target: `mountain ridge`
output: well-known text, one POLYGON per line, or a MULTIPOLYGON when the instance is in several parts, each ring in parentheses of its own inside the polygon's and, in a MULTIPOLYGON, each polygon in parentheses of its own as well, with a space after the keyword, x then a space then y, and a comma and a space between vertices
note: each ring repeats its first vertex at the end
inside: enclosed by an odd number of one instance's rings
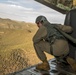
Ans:
POLYGON ((31 25, 35 25, 35 23, 28 22, 20 21, 13 20, 6 18, 8 19, 0 18, 0 28, 4 28, 13 29, 23 29, 27 26, 31 25))

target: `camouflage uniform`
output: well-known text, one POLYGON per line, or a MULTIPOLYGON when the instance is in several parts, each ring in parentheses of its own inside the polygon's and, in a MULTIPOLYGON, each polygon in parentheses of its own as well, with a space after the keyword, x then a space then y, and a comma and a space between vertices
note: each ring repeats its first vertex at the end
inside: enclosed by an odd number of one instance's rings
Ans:
MULTIPOLYGON (((50 46, 50 43, 45 40, 45 39, 47 35, 47 29, 44 25, 40 27, 33 38, 34 47, 36 52, 39 59, 43 61, 46 59, 46 54, 45 56, 44 51, 50 54, 51 54, 51 50, 53 54, 55 56, 66 56, 69 52, 68 42, 64 39, 60 38, 61 39, 55 39, 55 40, 50 46)), ((61 25, 57 25, 62 31, 63 29, 63 31, 68 33, 72 31, 72 28, 69 26, 61 25)))
POLYGON ((62 25, 56 24, 52 24, 49 22, 47 20, 44 16, 38 16, 36 20, 36 23, 39 28, 35 35, 34 35, 33 39, 33 43, 36 53, 38 57, 43 63, 36 66, 36 69, 40 70, 44 69, 42 70, 49 70, 50 68, 49 64, 47 60, 47 58, 44 52, 46 52, 53 55, 53 56, 57 57, 61 57, 61 59, 67 56, 69 52, 69 49, 68 42, 67 42, 65 37, 57 30, 54 28, 56 27, 67 33, 68 33, 72 32, 72 28, 69 26, 62 25))

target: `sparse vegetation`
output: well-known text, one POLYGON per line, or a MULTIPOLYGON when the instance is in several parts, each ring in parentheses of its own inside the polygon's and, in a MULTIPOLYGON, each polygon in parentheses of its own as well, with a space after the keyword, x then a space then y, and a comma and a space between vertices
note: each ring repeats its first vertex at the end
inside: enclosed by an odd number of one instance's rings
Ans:
MULTIPOLYGON (((40 61, 37 57, 35 53, 35 51, 33 47, 32 37, 33 37, 37 29, 37 27, 31 23, 20 22, 9 20, 11 19, 0 19, 0 75, 5 75, 12 72, 18 71, 24 68, 30 67, 30 66, 39 63, 37 62, 41 62, 40 61), (13 23, 15 26, 16 27, 13 27, 13 23), (11 24, 11 28, 10 26, 11 24)), ((53 57, 47 54, 49 60, 51 57, 53 57)))

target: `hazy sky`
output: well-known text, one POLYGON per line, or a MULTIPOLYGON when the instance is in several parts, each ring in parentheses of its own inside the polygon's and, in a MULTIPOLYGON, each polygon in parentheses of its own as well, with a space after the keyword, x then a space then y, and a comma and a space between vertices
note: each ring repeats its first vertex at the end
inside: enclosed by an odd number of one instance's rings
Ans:
POLYGON ((59 23, 63 23, 64 21, 65 15, 62 14, 54 10, 39 3, 34 1, 35 0, 0 0, 0 17, 3 18, 9 18, 15 20, 23 21, 30 22, 35 22, 36 17, 40 15, 43 15, 47 17, 47 18, 50 22, 59 23))

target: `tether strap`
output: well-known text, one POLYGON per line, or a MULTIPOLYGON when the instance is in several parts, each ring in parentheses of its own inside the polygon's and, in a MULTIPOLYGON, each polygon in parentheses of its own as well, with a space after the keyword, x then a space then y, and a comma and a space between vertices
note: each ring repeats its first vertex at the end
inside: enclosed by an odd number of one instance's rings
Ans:
POLYGON ((53 49, 50 45, 50 52, 52 56, 53 54, 53 49), (52 48, 52 49, 51 50, 51 48, 52 48))

